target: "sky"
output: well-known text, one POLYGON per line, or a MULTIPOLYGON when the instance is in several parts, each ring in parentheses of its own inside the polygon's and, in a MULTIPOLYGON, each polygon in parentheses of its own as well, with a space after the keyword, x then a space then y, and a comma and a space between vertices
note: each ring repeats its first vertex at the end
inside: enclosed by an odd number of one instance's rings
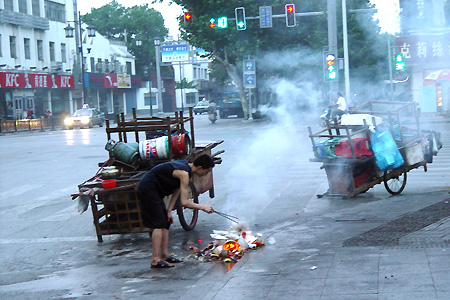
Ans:
MULTIPOLYGON (((382 29, 382 32, 387 31, 391 33, 399 32, 399 22, 398 18, 399 8, 398 0, 371 0, 371 2, 377 6, 378 12, 374 17, 380 19, 380 25, 382 29)), ((165 25, 169 30, 169 34, 175 37, 179 34, 177 18, 182 12, 181 7, 175 4, 169 5, 170 0, 164 0, 163 4, 149 4, 149 7, 152 7, 161 13, 165 21, 165 25)), ((78 0, 78 9, 82 15, 90 12, 92 7, 98 8, 112 1, 110 0, 78 0)), ((130 7, 136 5, 141 5, 150 1, 138 0, 118 0, 116 1, 126 7, 130 7)), ((351 7, 347 8, 351 10, 351 7)))

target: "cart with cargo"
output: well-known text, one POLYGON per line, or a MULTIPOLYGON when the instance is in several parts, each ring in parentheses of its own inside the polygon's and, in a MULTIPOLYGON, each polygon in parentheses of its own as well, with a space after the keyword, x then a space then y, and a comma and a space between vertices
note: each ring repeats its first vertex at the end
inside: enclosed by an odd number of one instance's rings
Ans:
MULTIPOLYGON (((194 120, 192 108, 189 108, 189 117, 184 117, 182 112, 175 112, 175 116, 162 118, 157 117, 137 118, 135 109, 133 109, 133 120, 125 121, 124 114, 116 115, 116 126, 111 126, 110 121, 106 120, 106 129, 107 143, 105 148, 109 153, 109 159, 98 164, 99 169, 95 175, 82 183, 78 187, 78 193, 72 194, 72 200, 77 198, 84 211, 90 203, 98 241, 103 242, 102 235, 123 234, 137 232, 148 232, 152 230, 144 226, 141 218, 139 201, 136 188, 140 180, 145 173, 158 164, 178 159, 193 161, 197 157, 204 154, 210 154, 217 165, 223 161, 217 156, 225 151, 219 151, 213 154, 211 150, 224 141, 196 141, 194 133, 194 120), (185 123, 189 123, 190 132, 186 130, 185 123)), ((199 195, 209 192, 209 197, 214 198, 213 175, 211 171, 208 175, 201 177, 194 175, 189 185, 188 198, 195 203, 199 203, 199 195)), ((198 218, 198 211, 182 207, 179 199, 177 199, 176 209, 181 226, 187 231, 194 229, 198 218)))
POLYGON ((441 146, 438 132, 421 130, 415 103, 409 102, 379 101, 371 100, 353 109, 351 114, 342 116, 341 124, 328 124, 326 129, 313 133, 309 126, 309 134, 312 144, 314 156, 310 161, 323 163, 321 168, 326 170, 329 187, 328 191, 317 197, 330 196, 352 197, 365 192, 376 185, 383 183, 387 191, 394 195, 400 194, 404 189, 407 181, 407 172, 422 167, 427 171, 427 163, 431 163, 433 158, 441 146))

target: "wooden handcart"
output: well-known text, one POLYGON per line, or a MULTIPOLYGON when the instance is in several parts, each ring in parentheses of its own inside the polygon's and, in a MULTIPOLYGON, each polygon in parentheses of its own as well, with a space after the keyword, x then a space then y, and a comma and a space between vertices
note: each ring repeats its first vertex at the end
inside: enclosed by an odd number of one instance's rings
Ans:
MULTIPOLYGON (((190 134, 190 152, 183 155, 176 154, 171 142, 168 143, 168 156, 164 158, 154 158, 146 160, 139 159, 134 165, 117 159, 111 153, 108 160, 99 163, 100 170, 95 175, 78 186, 79 192, 72 195, 72 199, 88 194, 93 216, 93 222, 96 230, 98 242, 103 242, 102 235, 121 234, 136 232, 147 232, 151 230, 143 225, 141 217, 138 197, 136 188, 143 175, 153 167, 161 163, 176 159, 183 159, 193 161, 197 157, 204 154, 210 154, 218 165, 223 161, 217 156, 225 151, 219 151, 212 154, 212 149, 221 144, 223 140, 217 141, 196 142, 195 140, 192 108, 189 108, 189 117, 184 117, 182 112, 176 112, 174 117, 157 118, 159 117, 137 118, 135 109, 133 109, 133 120, 125 121, 124 114, 116 115, 117 126, 111 127, 107 119, 106 124, 107 142, 117 135, 117 141, 127 143, 138 143, 142 140, 149 139, 156 133, 160 135, 164 134, 170 137, 174 135, 190 134), (101 170, 107 167, 114 167, 119 170, 120 175, 113 179, 101 179, 101 170), (185 127, 186 122, 190 122, 190 132, 188 133, 185 127), (112 182, 113 186, 107 186, 112 182)), ((194 175, 190 183, 188 195, 189 200, 198 203, 200 194, 209 191, 209 197, 214 198, 214 192, 213 175, 211 171, 208 175, 201 177, 194 175)), ((187 231, 195 228, 199 211, 182 207, 179 198, 175 206, 181 226, 187 231)))
POLYGON ((362 124, 352 125, 334 125, 328 124, 327 128, 314 134, 309 126, 308 130, 313 147, 314 157, 309 161, 322 163, 321 169, 325 169, 327 176, 329 187, 328 191, 318 197, 328 196, 351 197, 365 192, 376 185, 383 182, 387 191, 394 195, 400 194, 406 186, 407 172, 423 166, 427 172, 427 163, 432 161, 431 146, 428 141, 432 141, 430 134, 421 132, 419 122, 414 103, 383 101, 369 101, 355 108, 351 114, 361 114, 373 116, 370 120, 363 119, 362 124), (371 149, 371 126, 383 126, 393 132, 397 146, 405 163, 400 167, 392 170, 380 171, 375 162, 375 157, 371 149), (382 116, 384 121, 380 125, 376 123, 375 116, 382 116), (376 106, 380 110, 370 110, 375 108, 376 106), (407 117, 403 116, 406 112, 407 117), (411 155, 412 151, 416 154, 411 155), (389 109, 385 108, 387 104, 389 109))

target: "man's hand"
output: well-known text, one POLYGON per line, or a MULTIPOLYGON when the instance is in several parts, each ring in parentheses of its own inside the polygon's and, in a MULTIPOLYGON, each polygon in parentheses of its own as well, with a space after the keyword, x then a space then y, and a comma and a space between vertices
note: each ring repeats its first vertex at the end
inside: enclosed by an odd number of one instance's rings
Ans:
POLYGON ((210 214, 214 212, 214 211, 213 207, 209 204, 204 204, 206 205, 201 205, 201 210, 205 212, 210 214))
POLYGON ((171 213, 171 211, 168 211, 167 215, 168 217, 168 223, 171 224, 173 223, 173 217, 171 213))

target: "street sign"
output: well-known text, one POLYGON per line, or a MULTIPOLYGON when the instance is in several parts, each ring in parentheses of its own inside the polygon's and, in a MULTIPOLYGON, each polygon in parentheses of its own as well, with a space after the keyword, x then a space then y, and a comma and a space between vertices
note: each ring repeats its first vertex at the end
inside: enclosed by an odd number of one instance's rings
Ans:
POLYGON ((162 62, 174 62, 187 61, 189 58, 189 48, 187 44, 183 44, 179 45, 165 45, 161 46, 162 58, 162 62))
POLYGON ((255 74, 244 74, 244 88, 255 88, 256 86, 256 78, 255 74))
POLYGON ((272 28, 272 7, 270 6, 260 6, 259 8, 260 24, 260 28, 272 28))
POLYGON ((243 70, 244 74, 255 74, 255 60, 253 59, 248 59, 243 61, 243 70))

